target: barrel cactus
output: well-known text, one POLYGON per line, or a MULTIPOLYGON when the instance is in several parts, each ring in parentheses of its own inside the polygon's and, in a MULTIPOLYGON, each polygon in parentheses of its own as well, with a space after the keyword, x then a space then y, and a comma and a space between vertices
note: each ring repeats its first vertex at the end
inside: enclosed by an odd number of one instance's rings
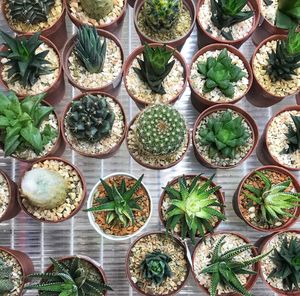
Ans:
POLYGON ((103 18, 105 17, 113 10, 114 4, 113 0, 81 0, 80 2, 84 12, 91 18, 98 20, 103 18))
POLYGON ((0 295, 10 295, 8 294, 14 287, 11 277, 12 271, 13 271, 11 266, 6 266, 6 265, 2 259, 0 257, 0 295))

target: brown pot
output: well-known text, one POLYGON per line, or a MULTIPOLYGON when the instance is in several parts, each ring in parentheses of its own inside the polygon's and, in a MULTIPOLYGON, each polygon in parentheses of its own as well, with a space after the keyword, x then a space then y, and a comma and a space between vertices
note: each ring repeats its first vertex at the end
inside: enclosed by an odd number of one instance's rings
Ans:
MULTIPOLYGON (((79 85, 72 77, 69 70, 69 57, 75 45, 77 38, 77 33, 68 40, 63 50, 61 62, 63 66, 64 71, 71 85, 78 89, 83 93, 88 92, 103 92, 108 93, 114 96, 117 96, 119 92, 121 84, 124 66, 124 62, 120 72, 116 79, 110 83, 104 86, 95 88, 87 88, 79 85)), ((114 35, 107 31, 101 30, 97 30, 98 34, 106 38, 113 40, 117 45, 120 49, 122 58, 122 61, 124 61, 124 52, 121 44, 119 40, 114 35)))
POLYGON ((8 254, 15 258, 20 265, 22 270, 23 282, 21 287, 21 291, 19 295, 18 296, 24 295, 23 294, 22 292, 25 284, 28 280, 27 281, 27 276, 33 273, 34 273, 34 266, 32 261, 28 255, 20 251, 19 251, 2 246, 0 246, 0 251, 6 252, 8 254))
POLYGON ((239 184, 238 188, 235 192, 233 200, 232 199, 233 208, 236 214, 248 225, 257 231, 267 232, 271 232, 284 230, 290 227, 297 222, 297 220, 300 214, 300 207, 297 207, 294 214, 297 218, 290 218, 282 225, 278 227, 269 229, 264 228, 254 225, 243 216, 241 208, 241 195, 242 189, 246 180, 253 176, 256 171, 261 171, 266 170, 271 171, 275 171, 279 173, 283 174, 287 176, 291 179, 294 186, 297 192, 300 192, 300 185, 296 178, 288 171, 287 170, 280 167, 274 166, 262 166, 252 171, 243 178, 239 184))
POLYGON ((282 164, 274 157, 272 155, 267 144, 269 142, 268 139, 268 131, 271 124, 275 117, 284 112, 289 111, 295 110, 300 111, 300 106, 298 105, 294 105, 296 106, 288 106, 277 113, 269 120, 260 139, 257 147, 256 152, 257 157, 262 164, 267 165, 269 164, 279 166, 284 168, 287 170, 295 171, 299 171, 300 167, 298 168, 293 168, 286 165, 282 164))
MULTIPOLYGON (((200 289, 209 295, 210 294, 207 288, 200 284, 195 274, 194 269, 194 264, 196 253, 196 251, 199 246, 203 241, 203 239, 201 239, 197 244, 194 250, 192 257, 192 273, 195 281, 200 289)), ((249 275, 245 287, 249 292, 251 290, 257 280, 258 276, 258 263, 255 263, 254 266, 253 270, 257 272, 257 274, 255 275, 249 275)), ((234 232, 224 231, 219 231, 221 232, 216 232, 213 234, 207 234, 206 237, 210 237, 216 235, 224 234, 225 235, 232 234, 237 236, 242 239, 243 239, 246 244, 250 244, 250 243, 249 239, 243 236, 242 234, 234 232)), ((218 294, 218 296, 238 296, 241 294, 232 292, 233 293, 228 293, 218 294)), ((253 245, 252 252, 252 253, 254 257, 258 255, 258 253, 255 247, 253 245)))
POLYGON ((72 150, 76 151, 79 154, 88 157, 97 158, 102 159, 111 157, 118 151, 124 140, 125 136, 127 132, 126 120, 126 116, 123 108, 120 102, 114 97, 108 94, 101 92, 92 92, 91 95, 100 95, 108 97, 112 99, 121 109, 122 115, 123 113, 124 123, 124 130, 123 135, 119 142, 115 144, 116 145, 106 152, 102 153, 94 154, 90 154, 86 152, 79 151, 74 147, 72 145, 68 140, 65 134, 65 119, 68 112, 71 107, 73 101, 77 101, 79 100, 88 94, 88 93, 81 94, 74 98, 72 102, 68 103, 63 112, 61 122, 61 126, 62 136, 64 140, 64 142, 70 146, 72 150))
MULTIPOLYGON (((131 252, 132 249, 139 240, 147 236, 156 234, 159 235, 166 235, 166 232, 162 231, 157 231, 153 232, 148 232, 138 237, 131 245, 128 250, 126 257, 126 274, 129 282, 131 286, 134 290, 138 292, 138 294, 146 296, 158 296, 162 294, 151 294, 143 292, 138 286, 137 284, 132 281, 131 274, 129 266, 129 262, 132 251, 131 252)), ((187 281, 190 269, 189 265, 188 263, 187 265, 187 274, 184 280, 181 284, 182 285, 178 286, 177 290, 172 292, 172 291, 167 294, 163 294, 163 296, 168 296, 175 295, 181 291, 184 287, 187 281)), ((186 247, 178 237, 174 235, 172 237, 178 244, 180 246, 185 250, 185 259, 187 263, 189 262, 188 260, 186 247)))
MULTIPOLYGON (((265 252, 266 247, 269 243, 276 235, 281 234, 285 232, 293 232, 299 234, 300 234, 300 230, 298 229, 291 229, 289 230, 282 230, 278 232, 275 232, 258 240, 257 244, 259 248, 258 250, 259 254, 261 254, 265 252)), ((299 296, 300 294, 299 290, 297 291, 284 291, 274 287, 269 284, 266 280, 264 276, 262 271, 262 267, 261 262, 258 262, 258 266, 260 275, 263 280, 265 283, 272 291, 278 295, 285 296, 299 296)))
MULTIPOLYGON (((99 26, 95 26, 97 30, 104 30, 109 32, 120 38, 122 37, 122 30, 123 24, 126 14, 127 4, 127 0, 124 0, 124 5, 120 14, 113 22, 99 26)), ((72 22, 77 28, 85 24, 92 25, 94 24, 84 22, 75 17, 72 13, 70 8, 69 1, 70 0, 63 0, 67 11, 67 13, 72 22)))
POLYGON ((209 168, 218 169, 227 169, 235 167, 239 165, 247 159, 251 155, 257 144, 259 135, 258 128, 256 123, 254 119, 244 110, 240 108, 235 105, 229 104, 221 104, 210 107, 200 114, 197 119, 194 126, 192 135, 192 139, 194 150, 195 155, 198 161, 203 165, 209 168), (230 165, 225 167, 218 165, 213 164, 208 162, 200 153, 197 148, 196 141, 196 132, 199 125, 202 120, 207 116, 220 110, 226 110, 231 109, 243 117, 248 124, 252 132, 253 136, 253 145, 244 158, 238 163, 234 165, 230 165))
MULTIPOLYGON (((62 67, 62 63, 60 63, 58 76, 55 82, 42 93, 46 93, 45 101, 46 101, 52 105, 57 104, 64 98, 65 90, 65 84, 62 67)), ((61 60, 59 51, 56 47, 51 41, 46 38, 42 36, 38 37, 46 44, 53 49, 58 57, 59 60, 61 60)), ((7 83, 3 80, 2 75, 3 69, 3 65, 4 64, 0 63, 0 83, 4 86, 6 90, 9 90, 7 83)), ((17 36, 20 37, 24 36, 27 38, 31 37, 34 34, 25 34, 17 36)), ((17 96, 21 99, 27 97, 16 93, 17 96)), ((2 46, 0 50, 1 51, 8 49, 4 46, 2 46)))
MULTIPOLYGON (((130 69, 134 60, 135 60, 138 55, 142 54, 144 50, 144 46, 142 45, 135 49, 129 56, 125 62, 124 69, 124 77, 123 77, 126 90, 130 97, 133 99, 140 110, 148 106, 150 104, 145 102, 138 97, 131 93, 127 86, 127 76, 130 69)), ((168 103, 173 105, 182 95, 186 87, 187 81, 187 68, 185 60, 181 54, 176 50, 174 52, 174 56, 181 64, 184 69, 184 84, 181 91, 180 91, 178 95, 171 99, 168 103)), ((163 47, 163 44, 150 44, 150 47, 155 48, 159 47, 163 47)), ((167 45, 167 50, 172 51, 175 49, 167 45)))
POLYGON ((191 90, 191 100, 193 105, 197 110, 201 112, 208 108, 208 107, 221 104, 225 102, 214 102, 207 99, 194 88, 192 84, 191 77, 191 72, 192 66, 200 56, 204 54, 209 51, 221 50, 225 48, 243 61, 245 67, 249 75, 248 79, 249 79, 248 87, 244 95, 239 97, 234 100, 226 103, 230 104, 234 104, 243 98, 250 89, 253 81, 253 77, 252 70, 247 60, 243 54, 239 50, 232 46, 227 44, 212 44, 205 47, 200 50, 193 56, 192 61, 189 68, 188 75, 188 79, 191 90))
MULTIPOLYGON (((196 19, 195 6, 193 1, 191 0, 183 0, 183 4, 187 9, 190 13, 192 21, 190 29, 185 35, 173 40, 162 42, 160 43, 163 43, 179 50, 181 50, 181 49, 185 43, 185 42, 192 32, 195 24, 196 19)), ((139 13, 145 2, 145 0, 137 0, 135 1, 134 10, 134 24, 136 31, 139 36, 140 40, 142 44, 147 43, 156 43, 161 42, 158 40, 154 40, 145 35, 139 28, 138 23, 138 17, 139 13)))
POLYGON ((21 183, 24 176, 26 172, 31 170, 34 164, 41 162, 43 162, 49 160, 55 160, 63 162, 71 167, 76 171, 81 181, 82 185, 82 198, 78 206, 69 216, 65 218, 61 218, 60 220, 56 221, 51 221, 43 219, 39 219, 29 212, 23 204, 22 202, 22 198, 21 193, 18 197, 18 201, 21 208, 25 213, 33 219, 37 221, 45 223, 54 224, 66 221, 67 220, 74 216, 79 212, 83 205, 85 201, 87 193, 87 189, 86 184, 84 177, 78 168, 70 162, 64 159, 57 157, 48 157, 34 162, 30 167, 26 167, 24 171, 22 172, 20 180, 20 185, 19 185, 21 188, 21 183))
POLYGON ((11 180, 11 179, 4 171, 0 170, 0 174, 1 174, 8 185, 9 196, 9 200, 8 205, 6 209, 2 215, 0 217, 0 223, 4 221, 9 220, 17 216, 21 209, 18 203, 18 197, 19 193, 17 184, 11 180))
POLYGON ((200 49, 204 46, 215 43, 221 43, 231 45, 237 48, 239 48, 244 42, 248 40, 258 25, 260 18, 260 8, 257 2, 257 0, 249 0, 248 3, 250 7, 254 12, 254 21, 252 27, 252 28, 248 34, 244 37, 240 39, 236 40, 223 40, 219 38, 215 37, 214 37, 205 30, 199 20, 198 15, 199 11, 205 0, 199 0, 197 4, 196 10, 197 18, 196 25, 197 23, 197 28, 198 46, 200 49))

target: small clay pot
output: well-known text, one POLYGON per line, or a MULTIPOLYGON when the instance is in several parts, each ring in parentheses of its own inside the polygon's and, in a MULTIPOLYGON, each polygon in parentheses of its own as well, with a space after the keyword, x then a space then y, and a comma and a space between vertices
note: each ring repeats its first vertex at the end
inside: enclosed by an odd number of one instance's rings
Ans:
MULTIPOLYGON (((125 62, 124 69, 124 77, 123 77, 126 90, 128 94, 135 102, 137 106, 140 110, 148 106, 149 104, 139 98, 140 97, 133 94, 132 94, 128 88, 127 83, 127 79, 128 73, 131 67, 133 62, 136 58, 138 55, 142 54, 144 50, 144 46, 142 45, 135 49, 129 56, 126 60, 125 62)), ((174 56, 181 64, 184 70, 184 84, 181 91, 180 91, 178 95, 172 98, 168 103, 172 105, 181 97, 186 87, 187 81, 187 68, 185 60, 181 54, 176 50, 173 48, 169 46, 167 46, 167 50, 170 51, 174 51, 174 56)), ((152 48, 162 47, 165 45, 161 44, 150 44, 149 46, 152 48)))
POLYGON ((212 106, 207 109, 200 114, 197 119, 194 126, 192 135, 192 139, 194 150, 195 155, 197 160, 204 166, 209 168, 218 169, 229 169, 237 166, 244 162, 252 153, 255 148, 256 148, 258 140, 259 134, 257 125, 254 119, 250 116, 248 112, 240 108, 235 105, 229 104, 220 104, 218 105, 212 106), (238 163, 234 165, 229 165, 225 167, 223 166, 213 164, 208 162, 200 153, 197 148, 196 141, 196 135, 197 129, 201 121, 206 117, 211 114, 221 110, 226 110, 228 109, 234 111, 240 115, 246 121, 250 128, 252 132, 253 140, 253 145, 244 158, 238 163))
MULTIPOLYGON (((62 1, 62 13, 61 15, 53 25, 41 31, 41 35, 45 37, 55 44, 60 51, 63 47, 67 39, 67 32, 65 18, 66 14, 66 10, 64 5, 63 0, 62 1)), ((8 20, 6 6, 6 2, 7 4, 8 0, 4 0, 2 3, 2 9, 4 17, 10 29, 20 35, 26 34, 29 33, 35 33, 33 32, 24 32, 17 30, 12 26, 8 20)))
POLYGON ((191 70, 193 65, 199 57, 207 52, 211 51, 222 50, 225 48, 239 58, 243 63, 249 76, 248 79, 249 80, 248 87, 245 94, 231 101, 226 103, 230 104, 234 104, 241 100, 248 92, 252 86, 253 78, 252 70, 247 60, 241 51, 230 45, 226 44, 211 44, 201 49, 193 56, 192 61, 189 68, 188 75, 188 79, 191 90, 191 100, 194 107, 200 112, 204 111, 206 109, 211 106, 222 104, 225 102, 214 102, 207 99, 194 88, 191 79, 191 70))
MULTIPOLYGON (((81 91, 82 93, 89 92, 104 92, 112 95, 117 96, 119 92, 122 79, 123 72, 124 66, 124 62, 121 70, 119 74, 115 80, 101 87, 91 88, 87 88, 78 84, 72 77, 69 68, 69 58, 75 46, 77 39, 77 33, 68 40, 64 47, 61 62, 63 66, 64 71, 67 77, 70 84, 81 91)), ((122 61, 124 61, 124 52, 121 44, 119 40, 114 35, 107 31, 103 30, 97 30, 98 34, 103 37, 113 40, 119 48, 121 52, 122 61)))
POLYGON ((83 205, 85 201, 87 193, 87 188, 86 183, 84 177, 78 168, 70 162, 64 159, 57 157, 48 157, 34 162, 30 167, 26 167, 24 171, 22 172, 19 185, 20 189, 21 187, 21 183, 23 178, 26 173, 27 172, 31 170, 36 163, 44 162, 45 161, 54 160, 62 162, 71 167, 75 170, 79 177, 82 185, 82 197, 80 202, 78 206, 68 217, 64 218, 64 217, 57 221, 52 221, 43 219, 39 219, 29 212, 23 204, 22 201, 22 197, 21 193, 18 197, 18 202, 22 210, 29 216, 33 219, 40 222, 52 224, 60 223, 65 221, 76 215, 79 212, 83 205))
POLYGON ((21 209, 18 203, 18 197, 19 193, 17 184, 11 180, 11 179, 4 171, 0 170, 0 173, 8 185, 9 199, 8 205, 6 209, 0 217, 0 222, 6 221, 11 219, 18 215, 18 214, 21 210, 21 209))
POLYGON ((256 226, 246 219, 243 215, 241 205, 241 194, 244 185, 247 179, 254 175, 256 171, 264 171, 264 170, 277 172, 287 176, 291 179, 294 186, 297 192, 300 192, 300 185, 296 178, 290 172, 283 168, 276 166, 262 166, 252 171, 243 178, 239 184, 238 188, 236 189, 233 200, 232 199, 233 208, 238 217, 242 219, 245 223, 257 231, 267 232, 271 232, 284 230, 290 227, 297 222, 298 218, 300 214, 300 207, 297 207, 294 213, 293 213, 297 218, 290 218, 282 225, 278 227, 268 229, 256 226))
MULTIPOLYGON (((258 250, 259 254, 265 253, 265 250, 267 246, 273 238, 278 235, 287 232, 293 232, 298 234, 299 235, 300 234, 300 230, 298 229, 292 229, 288 230, 282 230, 278 232, 275 232, 267 236, 260 238, 256 243, 259 249, 258 250)), ((298 296, 300 295, 300 291, 299 290, 293 291, 284 291, 274 287, 269 284, 265 278, 262 271, 262 266, 261 262, 258 262, 258 266, 260 275, 264 283, 277 295, 284 296, 298 296)))
POLYGON ((268 139, 268 131, 271 124, 274 119, 283 112, 297 110, 295 111, 300 111, 300 107, 299 105, 295 105, 293 106, 289 106, 281 110, 277 113, 270 119, 266 125, 263 133, 260 139, 256 150, 256 154, 258 159, 262 164, 267 165, 274 165, 285 168, 286 170, 295 171, 299 171, 300 167, 296 168, 290 167, 281 163, 274 157, 273 157, 267 144, 269 142, 268 139))
POLYGON ((0 251, 2 251, 6 253, 15 258, 20 265, 22 270, 23 282, 23 283, 20 289, 21 291, 19 295, 18 296, 24 295, 23 294, 23 289, 27 281, 27 276, 33 273, 34 273, 34 266, 32 261, 30 257, 26 254, 20 251, 19 251, 2 246, 0 246, 0 251))
POLYGON ((125 112, 121 104, 117 98, 113 97, 113 96, 103 92, 90 92, 92 93, 87 93, 81 94, 77 96, 73 99, 73 101, 67 104, 67 105, 64 110, 62 115, 62 119, 60 123, 61 125, 62 136, 64 140, 65 143, 69 145, 71 149, 75 151, 79 154, 88 157, 103 159, 112 157, 119 149, 123 142, 125 138, 126 132, 127 134, 126 117, 125 112), (87 152, 78 151, 73 145, 69 142, 65 133, 65 119, 69 110, 72 106, 72 102, 81 100, 84 96, 89 95, 98 95, 108 97, 112 99, 120 108, 123 115, 124 127, 123 135, 122 137, 112 148, 105 152, 96 154, 91 154, 87 152))
POLYGON ((154 40, 149 37, 143 33, 140 29, 138 25, 138 16, 145 2, 145 0, 137 0, 135 1, 134 10, 134 26, 142 44, 147 43, 162 43, 170 46, 171 47, 179 49, 177 50, 181 50, 181 49, 185 43, 185 42, 192 32, 195 24, 196 19, 195 6, 193 1, 191 0, 183 0, 183 4, 188 11, 190 12, 191 18, 191 23, 190 30, 184 35, 174 40, 166 41, 162 42, 158 40, 154 40))
MULTIPOLYGON (((149 232, 145 233, 136 239, 131 245, 128 250, 126 258, 126 274, 129 282, 131 286, 134 290, 138 292, 139 295, 150 296, 158 296, 162 294, 151 294, 143 292, 133 280, 132 281, 131 272, 129 266, 129 261, 131 256, 132 250, 132 249, 138 241, 147 236, 152 235, 166 235, 166 231, 157 231, 153 232, 149 232)), ((177 289, 176 291, 171 291, 167 294, 163 294, 163 296, 167 296, 176 295, 183 289, 187 281, 190 269, 190 268, 189 264, 187 264, 187 273, 185 279, 177 289)), ((178 244, 180 246, 185 250, 185 259, 187 263, 190 262, 188 260, 187 251, 186 247, 180 239, 180 238, 175 235, 172 235, 171 238, 173 238, 178 244)))
MULTIPOLYGON (((126 15, 127 5, 127 0, 122 0, 124 1, 124 5, 120 14, 114 21, 108 24, 104 24, 100 26, 96 26, 97 31, 98 30, 104 30, 109 32, 116 36, 117 38, 121 38, 122 34, 122 29, 124 21, 126 15)), ((70 5, 69 4, 69 0, 63 0, 69 17, 72 22, 77 28, 80 27, 85 24, 92 25, 94 24, 84 22, 75 17, 71 11, 70 5)))
MULTIPOLYGON (((60 62, 58 76, 55 82, 44 91, 42 92, 46 94, 45 101, 52 105, 58 104, 64 97, 65 91, 65 83, 63 73, 62 63, 60 62)), ((61 58, 60 53, 56 47, 51 41, 46 38, 40 35, 39 39, 41 40, 50 47, 54 50, 59 60, 60 61, 61 61, 61 58)), ((3 80, 2 75, 3 69, 3 65, 4 64, 0 63, 0 83, 4 86, 6 90, 10 90, 7 85, 7 83, 3 80)), ((16 38, 25 36, 26 40, 34 34, 24 34, 16 37, 16 38)), ((16 93, 16 94, 20 99, 24 99, 26 96, 16 93)), ((0 50, 2 52, 8 49, 4 46, 2 46, 0 50)))
POLYGON ((205 0, 199 0, 197 4, 196 11, 196 18, 197 32, 198 46, 200 49, 205 46, 210 44, 217 43, 221 43, 231 45, 237 48, 239 48, 243 43, 247 41, 255 30, 258 25, 260 18, 260 8, 258 4, 257 0, 249 0, 248 3, 251 9, 254 13, 254 19, 253 23, 252 28, 246 36, 240 39, 234 40, 223 40, 219 38, 215 37, 214 37, 204 29, 199 19, 198 15, 202 5, 203 5, 205 0))
MULTIPOLYGON (((194 279, 197 284, 198 287, 208 295, 210 294, 208 289, 199 283, 194 270, 194 265, 197 248, 198 248, 200 244, 204 242, 202 238, 197 244, 195 247, 192 257, 192 272, 194 279)), ((249 291, 251 290, 258 278, 258 263, 253 264, 253 270, 257 272, 257 274, 253 275, 249 275, 249 276, 246 283, 244 287, 249 291)), ((206 239, 212 236, 221 235, 228 235, 230 234, 235 235, 244 240, 245 244, 250 244, 250 242, 248 238, 239 233, 226 231, 219 231, 221 232, 216 232, 212 234, 206 234, 206 239)), ((233 293, 228 293, 218 294, 218 296, 238 296, 241 294, 232 292, 233 293)), ((258 253, 255 247, 256 246, 253 246, 252 251, 253 257, 259 256, 258 255, 258 253)))

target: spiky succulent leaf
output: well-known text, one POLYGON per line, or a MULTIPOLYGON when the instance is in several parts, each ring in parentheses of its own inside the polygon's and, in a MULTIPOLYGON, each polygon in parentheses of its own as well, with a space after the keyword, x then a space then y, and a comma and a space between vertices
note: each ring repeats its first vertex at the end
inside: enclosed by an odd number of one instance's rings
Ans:
POLYGON ((91 18, 95 19, 96 20, 100 20, 107 16, 113 10, 114 6, 114 1, 112 0, 81 0, 80 3, 82 7, 84 12, 91 18))
POLYGON ((0 258, 0 295, 5 295, 11 291, 14 287, 14 285, 11 277, 13 270, 14 269, 10 266, 6 265, 4 261, 0 258))
POLYGON ((300 116, 295 116, 291 114, 291 117, 293 121, 294 125, 290 124, 287 125, 288 129, 288 131, 285 135, 287 139, 288 144, 288 148, 287 149, 283 149, 281 153, 284 154, 291 154, 299 150, 300 150, 300 116))
POLYGON ((284 29, 288 29, 292 26, 297 25, 300 23, 300 0, 279 0, 278 3, 278 8, 275 22, 276 26, 284 29))

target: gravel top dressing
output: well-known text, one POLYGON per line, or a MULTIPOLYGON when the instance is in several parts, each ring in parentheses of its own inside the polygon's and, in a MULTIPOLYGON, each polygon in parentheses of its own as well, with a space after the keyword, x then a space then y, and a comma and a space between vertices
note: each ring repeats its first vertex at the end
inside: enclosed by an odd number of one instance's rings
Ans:
POLYGON ((269 5, 266 4, 264 0, 260 0, 262 1, 259 1, 260 5, 261 13, 265 19, 266 19, 273 25, 275 25, 276 18, 278 7, 279 1, 277 0, 271 0, 272 3, 269 5))
POLYGON ((7 182, 3 175, 0 172, 0 219, 6 210, 9 202, 10 196, 8 183, 7 182))

